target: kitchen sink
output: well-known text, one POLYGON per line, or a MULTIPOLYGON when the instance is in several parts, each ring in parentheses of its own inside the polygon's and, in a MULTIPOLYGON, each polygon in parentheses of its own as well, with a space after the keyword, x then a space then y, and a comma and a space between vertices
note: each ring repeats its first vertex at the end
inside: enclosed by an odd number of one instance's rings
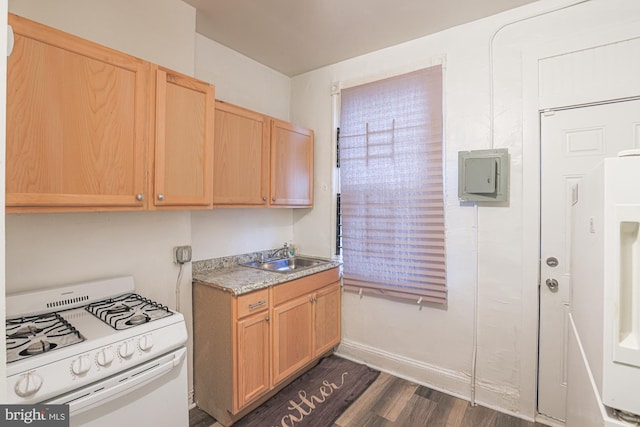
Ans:
POLYGON ((330 261, 322 259, 296 256, 295 257, 272 260, 263 262, 259 261, 255 261, 242 264, 242 266, 281 273, 285 273, 298 271, 310 268, 329 263, 330 261))

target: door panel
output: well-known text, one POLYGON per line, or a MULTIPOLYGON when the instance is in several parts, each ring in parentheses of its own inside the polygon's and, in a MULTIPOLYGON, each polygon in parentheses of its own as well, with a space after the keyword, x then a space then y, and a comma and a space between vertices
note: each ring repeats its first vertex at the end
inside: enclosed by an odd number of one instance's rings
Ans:
POLYGON ((636 100, 544 113, 541 118, 541 231, 540 312, 538 412, 559 420, 564 420, 566 396, 566 351, 567 347, 569 302, 571 281, 570 260, 570 228, 571 214, 570 209, 575 197, 574 188, 576 182, 606 157, 616 156, 620 151, 633 148, 640 148, 636 130, 640 123, 640 100, 636 100))

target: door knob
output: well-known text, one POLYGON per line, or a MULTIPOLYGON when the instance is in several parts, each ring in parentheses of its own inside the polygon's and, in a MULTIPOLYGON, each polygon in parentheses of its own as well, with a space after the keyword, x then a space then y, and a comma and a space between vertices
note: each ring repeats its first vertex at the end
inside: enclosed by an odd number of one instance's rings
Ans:
POLYGON ((556 279, 547 279, 545 283, 551 292, 556 292, 558 291, 558 287, 559 285, 556 279))

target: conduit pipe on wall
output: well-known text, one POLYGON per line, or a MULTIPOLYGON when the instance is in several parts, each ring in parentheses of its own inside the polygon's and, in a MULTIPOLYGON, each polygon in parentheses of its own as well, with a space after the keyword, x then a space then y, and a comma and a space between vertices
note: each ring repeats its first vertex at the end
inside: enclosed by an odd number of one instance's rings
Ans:
MULTIPOLYGON (((490 148, 495 149, 494 111, 495 107, 494 84, 494 42, 497 35, 506 28, 525 21, 550 14, 592 1, 593 0, 579 0, 571 3, 529 16, 518 19, 504 24, 494 31, 489 42, 489 77, 490 83, 489 90, 490 96, 489 119, 490 148)), ((474 227, 476 235, 476 277, 474 303, 473 342, 470 393, 470 404, 477 407, 476 396, 478 336, 479 291, 480 287, 479 278, 479 236, 478 213, 478 204, 474 203, 475 208, 474 217, 474 227)))

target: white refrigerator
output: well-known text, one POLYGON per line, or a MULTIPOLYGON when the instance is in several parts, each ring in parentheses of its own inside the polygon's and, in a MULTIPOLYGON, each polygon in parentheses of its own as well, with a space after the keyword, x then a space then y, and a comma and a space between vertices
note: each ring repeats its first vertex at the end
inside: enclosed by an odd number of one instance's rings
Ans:
POLYGON ((640 150, 622 152, 618 157, 605 159, 597 168, 583 178, 573 189, 571 227, 571 303, 568 326, 567 371, 567 406, 566 427, 630 426, 640 422, 640 150))

